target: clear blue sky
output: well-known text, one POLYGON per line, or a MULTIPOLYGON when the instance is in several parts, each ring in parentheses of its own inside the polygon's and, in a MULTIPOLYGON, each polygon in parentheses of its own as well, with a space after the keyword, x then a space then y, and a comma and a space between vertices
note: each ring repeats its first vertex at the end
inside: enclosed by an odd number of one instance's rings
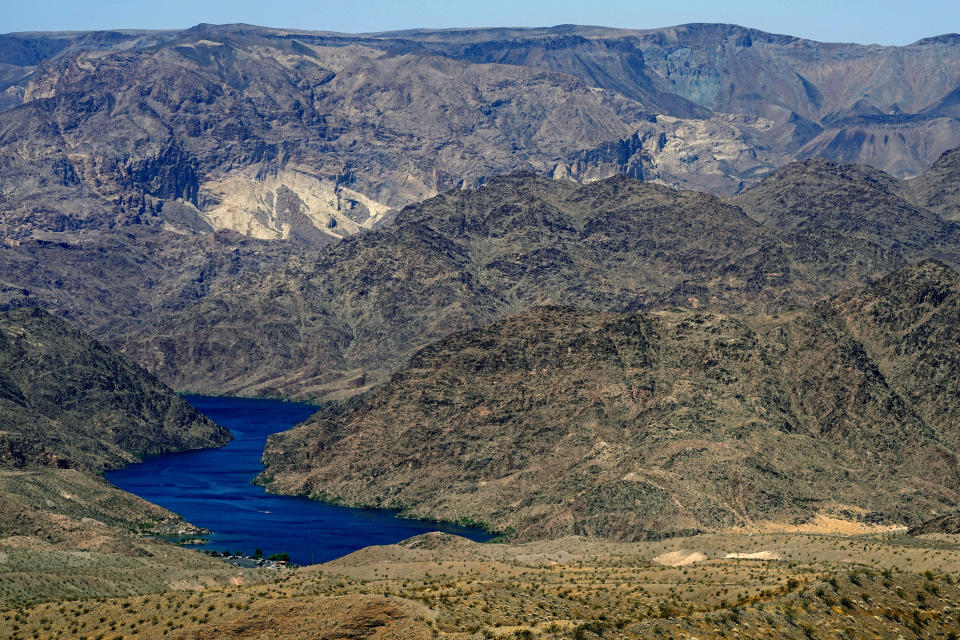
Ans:
POLYGON ((9 0, 0 14, 0 32, 35 30, 76 30, 122 28, 182 28, 201 22, 222 23, 243 22, 267 26, 351 32, 366 32, 420 27, 543 26, 570 23, 636 28, 653 28, 692 22, 725 22, 819 40, 887 44, 905 44, 927 36, 960 31, 960 0, 739 0, 662 0, 655 2, 644 0, 571 1, 561 0, 473 0, 469 2, 382 0, 327 1, 285 0, 9 0))

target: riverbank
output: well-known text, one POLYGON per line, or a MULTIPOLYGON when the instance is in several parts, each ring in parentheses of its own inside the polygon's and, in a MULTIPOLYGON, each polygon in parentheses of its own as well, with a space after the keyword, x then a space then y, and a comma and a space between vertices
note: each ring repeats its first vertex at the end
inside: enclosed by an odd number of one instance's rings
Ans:
POLYGON ((250 483, 263 469, 260 458, 268 435, 285 430, 307 418, 317 409, 314 405, 273 400, 203 396, 183 396, 201 412, 231 432, 235 439, 224 447, 155 457, 107 474, 107 479, 120 488, 177 513, 193 524, 213 532, 204 536, 205 543, 189 547, 208 550, 237 549, 249 553, 259 548, 267 555, 280 552, 289 552, 293 563, 307 565, 331 560, 366 546, 390 544, 430 531, 443 531, 475 540, 489 540, 492 536, 480 528, 402 518, 392 511, 347 508, 304 498, 274 495, 250 483))

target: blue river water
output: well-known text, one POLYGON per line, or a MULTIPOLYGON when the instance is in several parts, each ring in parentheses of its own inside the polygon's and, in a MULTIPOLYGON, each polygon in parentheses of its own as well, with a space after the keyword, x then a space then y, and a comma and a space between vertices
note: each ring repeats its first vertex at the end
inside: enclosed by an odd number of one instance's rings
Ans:
POLYGON ((487 540, 490 536, 483 530, 396 517, 395 512, 338 507, 303 498, 268 494, 250 481, 263 469, 260 459, 267 435, 285 430, 306 419, 315 409, 310 405, 280 401, 198 396, 184 396, 198 410, 232 432, 236 439, 221 448, 158 456, 105 475, 116 486, 178 513, 193 524, 210 530, 213 534, 205 537, 207 544, 193 546, 215 550, 242 551, 251 554, 258 548, 266 554, 288 552, 293 562, 307 564, 327 561, 369 545, 390 544, 428 531, 444 531, 479 541, 487 540))

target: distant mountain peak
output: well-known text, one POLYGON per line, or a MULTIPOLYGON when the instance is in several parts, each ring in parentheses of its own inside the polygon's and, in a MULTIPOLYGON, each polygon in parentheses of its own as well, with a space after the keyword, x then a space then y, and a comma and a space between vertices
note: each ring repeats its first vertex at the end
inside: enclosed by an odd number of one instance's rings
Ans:
POLYGON ((919 46, 937 44, 960 45, 960 34, 956 33, 948 33, 940 35, 924 38, 917 41, 910 46, 919 46))

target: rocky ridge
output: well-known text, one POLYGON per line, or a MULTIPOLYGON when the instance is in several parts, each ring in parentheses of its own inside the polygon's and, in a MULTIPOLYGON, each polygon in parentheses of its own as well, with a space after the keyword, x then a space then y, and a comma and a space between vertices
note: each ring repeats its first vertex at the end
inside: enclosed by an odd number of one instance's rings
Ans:
MULTIPOLYGON (((193 560, 179 550, 158 548, 161 544, 141 539, 145 535, 172 537, 202 533, 174 513, 114 487, 97 474, 152 455, 222 445, 231 439, 231 434, 197 412, 191 405, 128 359, 105 348, 67 322, 40 309, 21 309, 0 313, 0 547, 36 552, 42 566, 61 553, 82 552, 91 568, 90 582, 56 586, 52 591, 77 596, 92 583, 112 594, 115 587, 105 584, 116 578, 119 592, 141 593, 145 584, 160 585, 163 580, 123 573, 132 556, 152 559, 141 564, 163 573, 184 574, 192 568, 217 569, 212 563, 193 560)), ((4 589, 4 598, 29 596, 4 589)), ((210 571, 219 580, 226 580, 222 572, 210 571)))
POLYGON ((912 262, 933 258, 959 268, 957 225, 914 203, 908 184, 869 168, 813 160, 792 164, 739 196, 725 201, 707 194, 679 191, 621 176, 585 185, 526 173, 494 178, 478 189, 452 191, 402 210, 388 226, 319 248, 298 250, 290 243, 246 238, 230 232, 188 236, 141 225, 105 232, 55 233, 6 249, 0 303, 8 307, 43 306, 76 322, 104 342, 119 349, 177 389, 211 393, 319 398, 353 394, 387 378, 418 348, 455 330, 471 328, 534 305, 559 304, 620 312, 669 306, 764 312, 810 303, 841 289, 858 286, 912 262))
POLYGON ((857 521, 866 527, 914 524, 952 508, 959 496, 958 431, 945 397, 957 397, 956 378, 932 363, 956 361, 960 275, 941 264, 925 263, 904 269, 871 287, 833 298, 811 310, 794 310, 772 315, 744 315, 688 310, 605 314, 564 307, 537 307, 479 329, 453 334, 415 354, 406 368, 346 410, 319 416, 268 441, 260 482, 271 491, 304 495, 348 504, 404 509, 410 515, 474 522, 527 539, 579 534, 631 540, 701 531, 829 528, 829 522, 857 521), (903 318, 904 336, 879 313, 903 318), (862 325, 890 330, 888 343, 862 325))
POLYGON ((170 390, 126 358, 114 354, 62 320, 40 309, 25 309, 0 314, 0 442, 0 465, 9 468, 54 467, 74 466, 93 471, 115 468, 149 455, 220 445, 231 439, 228 432, 200 414, 170 390))
POLYGON ((954 149, 944 153, 934 164, 930 169, 908 183, 915 201, 927 208, 938 213, 947 220, 960 220, 960 149, 954 149))
POLYGON ((736 26, 695 24, 641 31, 565 25, 540 29, 479 29, 354 35, 204 23, 186 30, 11 34, 0 36, 0 150, 0 200, 7 211, 0 233, 9 244, 46 232, 147 224, 193 234, 228 229, 253 237, 319 244, 376 226, 401 207, 452 188, 474 186, 499 173, 526 169, 587 182, 620 173, 677 186, 731 195, 790 161, 817 156, 871 165, 900 177, 919 175, 945 150, 960 145, 958 38, 944 36, 896 47, 820 43, 736 26))

